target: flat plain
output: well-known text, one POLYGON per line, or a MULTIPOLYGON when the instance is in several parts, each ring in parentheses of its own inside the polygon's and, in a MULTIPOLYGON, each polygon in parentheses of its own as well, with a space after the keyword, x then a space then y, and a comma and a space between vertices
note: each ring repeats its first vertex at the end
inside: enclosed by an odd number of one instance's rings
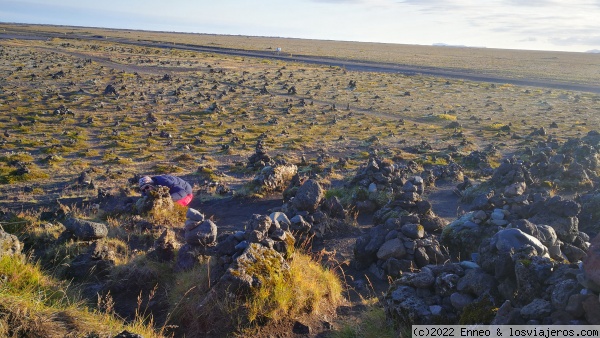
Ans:
MULTIPOLYGON (((548 132, 559 139, 579 136, 598 128, 599 98, 597 94, 413 75, 346 71, 342 68, 160 48, 141 47, 98 40, 52 38, 47 41, 3 39, 1 128, 11 134, 2 141, 4 151, 30 153, 45 179, 4 185, 4 199, 41 200, 64 193, 50 189, 59 182, 73 181, 81 171, 91 168, 104 171, 117 165, 120 172, 152 172, 164 165, 181 174, 191 174, 205 161, 226 175, 253 153, 256 141, 264 132, 270 152, 297 160, 303 155, 315 160, 323 151, 332 167, 343 156, 358 164, 373 147, 392 156, 402 155, 402 149, 427 142, 433 147, 431 155, 447 153, 449 147, 456 146, 459 154, 493 145, 501 152, 508 153, 533 141, 522 137, 541 127, 558 126, 548 132), (72 115, 54 114, 61 105, 71 111, 72 115), (30 184, 37 186, 28 193, 15 192, 30 184), (119 94, 103 93, 108 85, 114 86, 119 94), (447 127, 452 122, 458 122, 460 129, 447 127), (158 122, 147 122, 151 114, 158 122), (259 93, 264 86, 268 93, 259 93)), ((597 77, 597 55, 578 53, 557 53, 333 42, 193 34, 161 34, 42 26, 42 31, 120 38, 206 45, 242 49, 273 49, 280 45, 289 53, 459 69, 491 74, 592 84, 597 77)), ((18 31, 39 28, 18 26, 18 31)))

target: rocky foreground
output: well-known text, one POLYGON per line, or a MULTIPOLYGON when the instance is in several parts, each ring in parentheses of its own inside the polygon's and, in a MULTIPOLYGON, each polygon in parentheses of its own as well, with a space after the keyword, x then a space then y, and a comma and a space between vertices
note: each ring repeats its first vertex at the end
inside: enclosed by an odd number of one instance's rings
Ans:
MULTIPOLYGON (((336 196, 325 197, 325 192, 318 180, 300 178, 294 165, 273 161, 259 144, 247 166, 257 167, 256 191, 284 190, 285 202, 269 214, 251 216, 243 229, 232 233, 219 233, 218 225, 197 210, 189 209, 182 230, 165 229, 147 255, 158 262, 175 262, 178 271, 188 271, 208 256, 218 263, 210 278, 214 280, 212 289, 198 304, 198 309, 229 292, 247 294, 262 282, 255 264, 265 261, 283 271, 287 270, 295 246, 302 242, 332 236, 348 222, 350 209, 373 214, 373 226, 356 239, 353 266, 391 283, 383 301, 389 322, 397 328, 417 324, 537 324, 570 325, 600 324, 600 243, 598 206, 600 202, 597 171, 600 167, 600 133, 590 132, 587 136, 561 143, 550 138, 522 155, 504 160, 486 181, 475 185, 466 177, 464 168, 450 159, 449 164, 424 168, 412 161, 394 161, 373 157, 347 183, 344 189, 346 205, 336 196), (458 182, 456 193, 471 201, 470 209, 450 223, 435 215, 433 206, 426 198, 427 192, 439 180, 458 182), (560 195, 568 192, 569 199, 560 195)), ((69 240, 92 243, 88 250, 75 258, 69 269, 70 276, 76 280, 86 276, 107 274, 114 265, 114 252, 94 243, 108 234, 106 225, 66 216, 62 221, 64 232, 57 241, 69 240)), ((22 245, 15 236, 0 230, 0 255, 11 255, 21 252, 22 245)), ((150 204, 165 207, 168 194, 156 194, 150 204)), ((486 156, 465 156, 483 162, 476 166, 489 172, 486 156)), ((99 196, 99 204, 105 203, 112 196, 99 196)))

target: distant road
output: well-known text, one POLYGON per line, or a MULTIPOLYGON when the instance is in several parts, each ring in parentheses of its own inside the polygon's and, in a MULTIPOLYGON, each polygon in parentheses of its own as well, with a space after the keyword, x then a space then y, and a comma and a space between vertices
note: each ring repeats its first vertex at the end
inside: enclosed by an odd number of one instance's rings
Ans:
POLYGON ((338 67, 342 67, 349 71, 395 73, 407 75, 423 75, 472 81, 527 86, 574 91, 588 92, 600 94, 600 85, 589 85, 535 78, 521 79, 499 76, 481 74, 464 70, 457 70, 445 68, 427 67, 387 63, 347 60, 317 56, 276 54, 272 51, 254 51, 184 44, 174 44, 163 42, 143 41, 109 37, 71 34, 66 35, 49 33, 22 34, 10 33, 0 34, 0 39, 45 40, 52 38, 93 40, 104 41, 148 47, 176 49, 248 57, 252 57, 338 67))

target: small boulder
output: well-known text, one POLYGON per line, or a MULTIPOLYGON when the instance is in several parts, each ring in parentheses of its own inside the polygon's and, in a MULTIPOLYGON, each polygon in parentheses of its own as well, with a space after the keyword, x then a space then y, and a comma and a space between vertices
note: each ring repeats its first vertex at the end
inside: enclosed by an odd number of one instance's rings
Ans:
POLYGON ((205 217, 204 214, 200 213, 199 211, 192 208, 188 208, 186 215, 186 218, 189 220, 195 221, 199 222, 204 221, 205 217))
POLYGON ((69 218, 62 223, 66 227, 66 231, 70 233, 79 240, 84 241, 96 240, 98 239, 105 238, 108 234, 108 230, 107 226, 101 223, 93 222, 85 220, 74 218, 69 218))
POLYGON ((290 230, 294 232, 303 233, 308 233, 312 227, 311 224, 304 220, 304 218, 300 215, 296 215, 290 220, 291 224, 290 230))
POLYGON ((495 247, 500 252, 509 252, 513 250, 517 251, 526 246, 530 246, 534 248, 539 256, 549 257, 548 250, 538 239, 525 233, 519 229, 509 228, 510 229, 505 229, 498 232, 492 237, 490 244, 495 247))
POLYGON ((600 285, 600 234, 594 238, 588 251, 587 256, 583 260, 583 269, 586 277, 593 282, 598 285, 600 285))
POLYGON ((4 231, 0 229, 0 257, 7 255, 12 256, 21 253, 22 246, 20 242, 17 237, 4 231))
POLYGON ((404 224, 401 229, 402 233, 403 234, 408 237, 412 239, 417 239, 422 238, 425 234, 425 232, 424 227, 419 224, 404 224))
POLYGON ((309 179, 299 188, 293 201, 293 205, 300 211, 307 211, 312 212, 316 211, 316 210, 324 196, 324 191, 319 183, 315 180, 309 179))
POLYGON ((465 307, 473 302, 475 298, 472 295, 456 292, 450 295, 450 301, 452 305, 455 309, 460 310, 464 309, 465 307))
POLYGON ((281 212, 274 212, 269 215, 272 221, 277 221, 282 229, 287 230, 289 230, 290 225, 291 227, 291 222, 285 213, 281 212))
POLYGON ((522 316, 526 319, 533 319, 540 320, 550 315, 551 311, 552 311, 552 307, 550 302, 544 299, 536 298, 530 303, 526 305, 522 308, 520 312, 522 316))
POLYGON ((154 248, 153 255, 157 260, 162 261, 170 261, 174 259, 181 245, 177 239, 174 231, 170 229, 166 229, 161 235, 154 243, 154 248))
POLYGON ((386 242, 381 246, 377 252, 377 258, 383 260, 390 258, 394 258, 399 259, 406 255, 406 250, 404 245, 400 239, 395 238, 386 242))
POLYGON ((217 230, 216 224, 209 220, 205 220, 198 226, 191 230, 186 230, 184 236, 187 243, 193 245, 212 246, 216 244, 217 230))

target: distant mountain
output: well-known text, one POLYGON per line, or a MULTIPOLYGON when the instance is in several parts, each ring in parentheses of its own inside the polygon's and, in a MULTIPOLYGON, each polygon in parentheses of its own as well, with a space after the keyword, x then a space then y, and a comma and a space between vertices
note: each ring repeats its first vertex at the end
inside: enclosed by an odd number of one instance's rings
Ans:
POLYGON ((589 50, 585 52, 587 53, 600 53, 600 49, 592 49, 594 50, 589 50))

